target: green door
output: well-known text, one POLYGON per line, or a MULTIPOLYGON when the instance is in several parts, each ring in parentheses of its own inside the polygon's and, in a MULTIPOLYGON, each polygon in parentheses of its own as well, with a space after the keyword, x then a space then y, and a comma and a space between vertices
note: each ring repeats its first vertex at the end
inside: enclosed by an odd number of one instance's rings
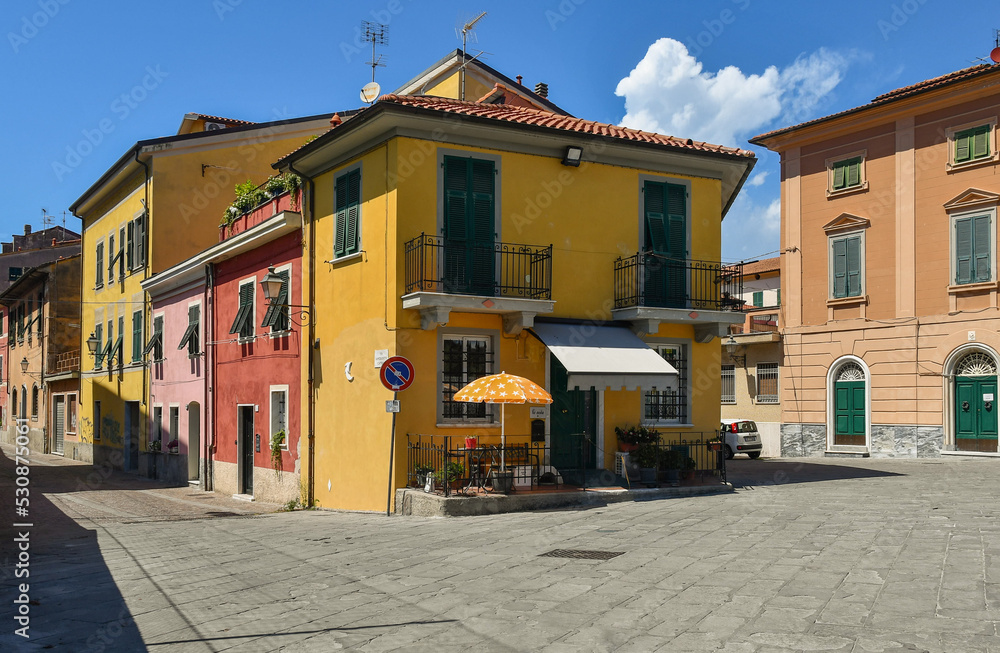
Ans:
POLYGON ((996 412, 996 399, 997 385, 995 377, 973 377, 957 376, 955 380, 956 391, 955 400, 957 448, 961 450, 997 451, 998 426, 996 412))
POLYGON ((595 390, 567 390, 568 373, 566 369, 555 356, 550 356, 550 373, 553 401, 550 411, 551 416, 550 435, 552 464, 565 476, 565 470, 580 469, 596 469, 596 440, 597 394, 595 390))
POLYGON ((444 212, 443 221, 444 243, 444 289, 448 293, 496 296, 495 279, 495 169, 493 161, 449 156, 444 158, 444 212))
POLYGON ((866 446, 865 381, 837 381, 835 385, 835 423, 834 444, 839 445, 866 446))
POLYGON ((687 254, 686 187, 678 185, 647 181, 644 186, 645 237, 645 252, 643 257, 645 306, 684 308, 687 304, 686 280, 687 254))

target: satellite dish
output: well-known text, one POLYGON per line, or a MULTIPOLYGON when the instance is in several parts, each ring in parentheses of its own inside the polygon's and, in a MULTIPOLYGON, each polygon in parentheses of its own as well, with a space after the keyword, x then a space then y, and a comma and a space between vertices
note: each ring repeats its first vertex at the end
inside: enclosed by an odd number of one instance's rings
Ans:
POLYGON ((380 85, 375 82, 370 82, 363 87, 360 94, 361 100, 367 103, 371 104, 379 97, 380 91, 380 85))
POLYGON ((996 47, 991 51, 990 55, 990 59, 995 63, 1000 63, 1000 47, 996 47))

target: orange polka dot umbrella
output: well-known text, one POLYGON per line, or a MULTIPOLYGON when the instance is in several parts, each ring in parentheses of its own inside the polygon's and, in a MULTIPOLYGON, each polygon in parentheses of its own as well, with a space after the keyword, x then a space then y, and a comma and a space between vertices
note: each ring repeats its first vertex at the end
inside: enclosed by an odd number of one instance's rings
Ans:
POLYGON ((533 403, 538 404, 551 404, 553 400, 551 394, 529 379, 503 372, 479 378, 460 389, 454 396, 454 400, 469 403, 488 403, 501 405, 501 469, 505 469, 504 453, 505 441, 504 416, 504 405, 508 403, 517 404, 533 403))

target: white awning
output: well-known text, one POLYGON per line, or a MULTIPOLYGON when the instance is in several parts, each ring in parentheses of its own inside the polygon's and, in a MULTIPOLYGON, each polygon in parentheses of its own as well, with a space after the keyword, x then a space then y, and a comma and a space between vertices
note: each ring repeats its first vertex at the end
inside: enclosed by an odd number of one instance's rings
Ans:
POLYGON ((635 390, 639 388, 678 389, 678 371, 627 328, 576 324, 536 323, 531 329, 568 371, 568 389, 584 389, 635 390))

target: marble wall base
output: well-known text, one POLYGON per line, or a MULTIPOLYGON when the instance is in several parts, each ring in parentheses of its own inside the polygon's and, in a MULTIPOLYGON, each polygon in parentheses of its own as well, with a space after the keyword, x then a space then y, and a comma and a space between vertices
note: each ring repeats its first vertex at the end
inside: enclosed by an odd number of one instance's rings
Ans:
POLYGON ((944 440, 943 428, 939 426, 889 425, 876 425, 872 424, 871 456, 881 458, 897 458, 936 457, 940 455, 944 440))
POLYGON ((786 457, 798 457, 823 456, 826 449, 826 426, 822 424, 810 424, 781 424, 781 456, 786 457))

